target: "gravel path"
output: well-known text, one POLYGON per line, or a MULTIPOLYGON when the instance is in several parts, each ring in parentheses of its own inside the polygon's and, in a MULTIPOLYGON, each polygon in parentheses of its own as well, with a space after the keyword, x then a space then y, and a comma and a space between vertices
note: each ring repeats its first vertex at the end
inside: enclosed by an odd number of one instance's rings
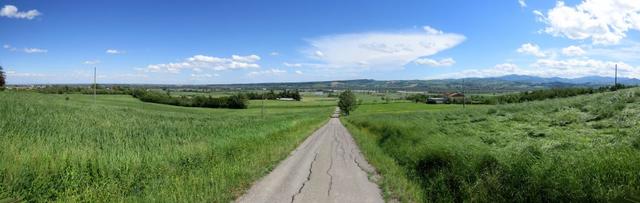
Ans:
POLYGON ((374 168, 366 162, 350 134, 334 114, 328 123, 310 136, 269 174, 261 180, 253 185, 248 192, 236 201, 254 203, 261 202, 384 202, 380 190, 377 185, 369 180, 369 173, 374 173, 374 168))

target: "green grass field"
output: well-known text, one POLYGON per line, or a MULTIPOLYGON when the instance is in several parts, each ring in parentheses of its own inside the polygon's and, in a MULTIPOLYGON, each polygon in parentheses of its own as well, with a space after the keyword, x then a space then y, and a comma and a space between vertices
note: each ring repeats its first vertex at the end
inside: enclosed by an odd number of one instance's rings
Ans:
POLYGON ((348 117, 342 118, 367 158, 383 177, 380 183, 387 199, 395 199, 405 202, 448 202, 452 201, 489 202, 592 202, 615 201, 632 196, 640 196, 640 88, 560 99, 496 106, 469 106, 465 109, 455 105, 395 104, 362 105, 348 117))
POLYGON ((91 95, 52 95, 6 91, 0 93, 0 177, 0 199, 18 199, 30 201, 135 202, 229 202, 238 196, 256 180, 264 175, 316 129, 326 122, 335 105, 335 100, 325 100, 321 98, 309 98, 299 102, 265 101, 266 117, 261 117, 261 101, 252 101, 248 110, 190 108, 144 103, 125 95, 99 95, 95 106, 91 95))

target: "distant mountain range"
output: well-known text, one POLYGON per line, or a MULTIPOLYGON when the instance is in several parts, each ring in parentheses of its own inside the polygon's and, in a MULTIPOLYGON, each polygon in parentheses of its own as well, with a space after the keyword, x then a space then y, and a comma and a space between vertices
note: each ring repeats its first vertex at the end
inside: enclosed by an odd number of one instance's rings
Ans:
MULTIPOLYGON (((520 82, 540 84, 553 83, 583 84, 592 85, 613 85, 615 78, 611 77, 591 76, 569 79, 568 78, 552 77, 548 78, 532 76, 522 75, 505 75, 505 76, 489 78, 488 79, 504 80, 505 81, 520 82)), ((618 78, 618 83, 628 85, 635 85, 640 84, 640 80, 633 78, 618 78)))
MULTIPOLYGON (((506 75, 501 77, 481 78, 449 79, 429 80, 376 80, 366 79, 334 81, 305 82, 283 83, 230 84, 228 85, 204 85, 208 88, 237 89, 296 89, 317 90, 340 89, 370 90, 383 91, 417 91, 440 92, 448 92, 461 91, 483 93, 523 91, 538 89, 569 87, 593 87, 614 85, 614 78, 594 76, 568 79, 557 77, 548 78, 522 75, 506 75)), ((640 80, 631 78, 618 78, 618 83, 628 85, 636 85, 640 84, 640 80)))
MULTIPOLYGON (((610 86, 614 84, 614 78, 610 77, 591 76, 571 79, 567 78, 554 77, 548 78, 523 75, 505 75, 505 76, 485 78, 448 79, 428 80, 377 80, 367 79, 349 80, 305 82, 269 83, 237 84, 184 85, 167 85, 141 84, 137 85, 125 84, 100 84, 106 86, 116 86, 114 85, 148 88, 189 89, 212 89, 234 91, 242 90, 283 89, 297 89, 309 91, 340 90, 346 89, 361 90, 372 90, 381 92, 388 91, 436 92, 458 92, 462 91, 476 93, 492 93, 509 92, 526 91, 538 89, 572 87, 589 87, 610 86)), ((640 80, 632 78, 618 78, 618 83, 628 85, 640 85, 640 80)), ((70 84, 70 86, 86 86, 86 84, 70 84)))

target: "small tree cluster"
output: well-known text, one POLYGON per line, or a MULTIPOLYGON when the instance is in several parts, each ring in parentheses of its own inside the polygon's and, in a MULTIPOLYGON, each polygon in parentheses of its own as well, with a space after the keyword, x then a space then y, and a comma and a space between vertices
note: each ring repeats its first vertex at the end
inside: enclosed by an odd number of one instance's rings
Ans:
POLYGON ((302 98, 298 90, 291 91, 289 90, 285 90, 278 92, 277 93, 272 90, 271 91, 264 93, 258 93, 254 92, 246 93, 246 95, 249 99, 256 100, 262 99, 273 100, 280 98, 291 98, 299 102, 302 98))
POLYGON ((427 95, 423 94, 412 94, 408 96, 407 95, 405 99, 408 100, 416 102, 414 103, 426 102, 427 98, 428 98, 427 95))
POLYGON ((350 113, 351 112, 357 108, 357 99, 354 93, 353 94, 350 90, 346 90, 339 95, 339 100, 338 105, 340 109, 344 115, 349 115, 350 113))
MULTIPOLYGON (((93 90, 94 85, 93 84, 88 87, 87 86, 83 87, 78 86, 58 85, 53 85, 38 89, 37 91, 41 93, 52 94, 94 94, 94 88, 93 90)), ((132 94, 132 89, 127 87, 113 86, 109 88, 100 85, 96 85, 96 94, 132 94)))

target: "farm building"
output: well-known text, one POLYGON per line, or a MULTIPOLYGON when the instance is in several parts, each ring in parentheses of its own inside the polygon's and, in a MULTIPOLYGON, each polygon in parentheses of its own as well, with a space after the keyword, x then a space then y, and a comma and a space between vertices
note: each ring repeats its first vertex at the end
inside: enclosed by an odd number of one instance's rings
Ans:
POLYGON ((426 102, 430 104, 440 104, 447 103, 447 98, 443 97, 438 97, 436 98, 427 98, 427 101, 426 102))
POLYGON ((465 95, 461 93, 449 93, 444 95, 447 99, 449 102, 454 103, 462 103, 465 97, 465 95))
POLYGON ((461 93, 446 93, 441 96, 443 97, 435 97, 427 98, 427 103, 432 104, 454 103, 462 103, 465 97, 465 95, 461 93))

